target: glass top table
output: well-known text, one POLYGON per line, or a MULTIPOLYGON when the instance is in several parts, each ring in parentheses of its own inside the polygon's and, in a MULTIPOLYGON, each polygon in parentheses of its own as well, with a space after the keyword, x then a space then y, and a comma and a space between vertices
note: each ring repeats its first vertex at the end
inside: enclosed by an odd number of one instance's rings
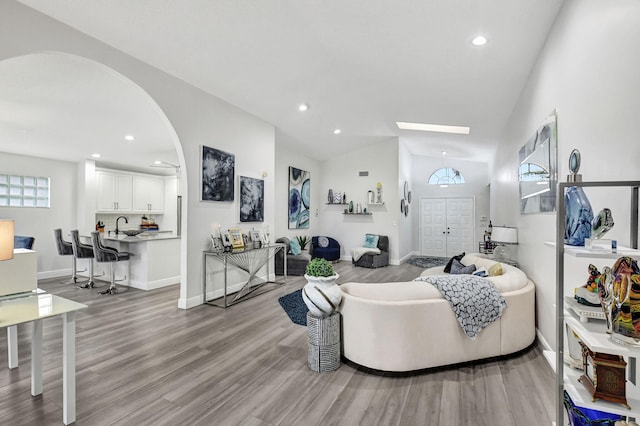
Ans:
POLYGON ((31 323, 33 327, 31 350, 31 395, 36 396, 42 394, 43 390, 42 353, 43 319, 60 316, 63 323, 62 343, 63 363, 63 423, 67 425, 75 422, 76 418, 75 335, 75 312, 88 307, 86 305, 54 295, 38 291, 0 297, 0 327, 6 327, 8 331, 9 361, 9 368, 17 367, 17 338, 16 325, 31 323), (14 363, 11 359, 13 354, 16 358, 14 363))

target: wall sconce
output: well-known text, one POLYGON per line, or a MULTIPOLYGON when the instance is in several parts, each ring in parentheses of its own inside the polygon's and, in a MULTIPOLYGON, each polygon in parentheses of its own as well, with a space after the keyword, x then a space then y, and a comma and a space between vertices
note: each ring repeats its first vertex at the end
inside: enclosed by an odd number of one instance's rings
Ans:
POLYGON ((9 260, 13 259, 14 255, 14 220, 0 220, 0 261, 9 260))

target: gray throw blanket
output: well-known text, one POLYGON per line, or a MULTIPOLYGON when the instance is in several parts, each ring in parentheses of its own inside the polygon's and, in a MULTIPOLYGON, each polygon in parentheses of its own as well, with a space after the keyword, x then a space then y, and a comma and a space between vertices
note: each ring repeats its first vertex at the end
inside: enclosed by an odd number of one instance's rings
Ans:
POLYGON ((413 281, 423 281, 434 285, 451 306, 458 321, 465 333, 471 340, 475 340, 480 331, 500 317, 507 306, 506 301, 490 281, 473 275, 459 274, 461 275, 431 276, 418 277, 413 281))

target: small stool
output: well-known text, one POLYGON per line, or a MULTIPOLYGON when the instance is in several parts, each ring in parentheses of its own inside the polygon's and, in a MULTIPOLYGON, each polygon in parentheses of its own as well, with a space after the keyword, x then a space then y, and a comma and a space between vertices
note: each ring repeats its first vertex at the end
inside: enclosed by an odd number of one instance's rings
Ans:
POLYGON ((341 365, 340 356, 340 313, 334 313, 326 317, 318 318, 307 313, 308 355, 308 366, 312 371, 319 372, 330 372, 338 369, 341 365))
POLYGON ((118 292, 115 284, 115 270, 114 265, 116 262, 129 260, 131 254, 127 252, 120 252, 114 248, 104 246, 100 238, 100 233, 96 230, 91 232, 92 245, 96 260, 99 262, 110 262, 110 286, 99 294, 114 294, 118 292))
POLYGON ((79 239, 79 232, 76 228, 76 230, 71 230, 71 234, 72 246, 75 259, 90 259, 89 270, 89 281, 84 285, 77 287, 84 288, 94 288, 94 284, 93 264, 94 254, 92 246, 86 244, 82 244, 79 239))

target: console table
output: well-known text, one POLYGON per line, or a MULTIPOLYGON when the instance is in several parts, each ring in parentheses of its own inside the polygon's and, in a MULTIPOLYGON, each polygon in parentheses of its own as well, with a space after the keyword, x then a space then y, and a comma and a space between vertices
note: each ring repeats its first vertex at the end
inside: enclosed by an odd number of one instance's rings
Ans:
POLYGON ((286 250, 286 245, 281 243, 273 243, 259 248, 250 248, 226 252, 222 251, 203 251, 203 295, 204 303, 211 305, 225 308, 248 298, 256 296, 276 288, 276 285, 269 289, 263 288, 267 284, 272 284, 281 285, 285 283, 287 273, 286 254, 284 257, 284 277, 283 282, 269 281, 269 265, 270 261, 279 250, 286 250), (207 260, 210 256, 222 263, 224 272, 224 283, 222 295, 214 299, 207 300, 207 279, 208 275, 207 260), (239 270, 244 271, 248 276, 246 280, 242 283, 240 289, 229 294, 228 281, 228 268, 229 264, 233 265, 239 270), (267 279, 265 280, 257 276, 257 273, 266 266, 267 279), (262 291, 258 292, 257 290, 262 288, 262 291))
MULTIPOLYGON (((67 425, 75 422, 76 418, 75 338, 75 312, 88 306, 61 297, 45 293, 25 293, 0 298, 0 326, 14 331, 17 325, 29 323, 33 324, 31 359, 31 393, 34 397, 43 393, 42 355, 42 340, 43 330, 42 319, 61 315, 63 323, 63 423, 67 425)), ((17 337, 14 333, 8 340, 9 347, 15 347, 17 353, 17 337)))

